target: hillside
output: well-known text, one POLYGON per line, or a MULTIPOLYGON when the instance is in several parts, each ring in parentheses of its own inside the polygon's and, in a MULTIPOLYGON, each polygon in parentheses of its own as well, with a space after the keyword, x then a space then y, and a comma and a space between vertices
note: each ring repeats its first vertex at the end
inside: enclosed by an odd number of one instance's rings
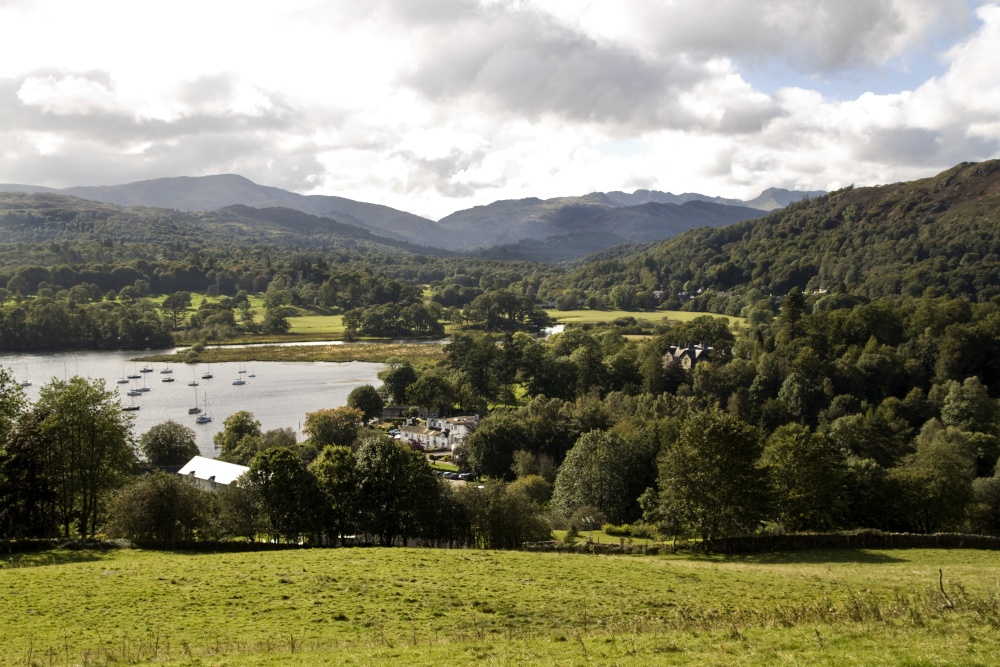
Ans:
POLYGON ((718 197, 712 197, 696 193, 685 193, 678 195, 667 192, 653 191, 641 189, 635 191, 631 194, 619 191, 610 192, 605 195, 623 206, 634 206, 647 203, 660 203, 683 204, 694 201, 707 202, 731 206, 747 207, 765 211, 769 211, 786 206, 791 203, 802 199, 820 196, 827 193, 823 191, 794 191, 781 188, 770 188, 763 191, 758 197, 747 201, 742 200, 718 197))
POLYGON ((189 212, 214 210, 234 205, 243 205, 258 208, 284 207, 319 216, 335 218, 339 221, 361 227, 377 235, 421 243, 421 239, 431 239, 438 230, 433 222, 421 217, 385 206, 355 201, 341 197, 314 195, 302 195, 277 188, 257 184, 241 176, 227 174, 198 177, 182 177, 164 178, 111 186, 72 187, 59 190, 22 185, 0 185, 0 191, 47 192, 70 195, 90 200, 128 207, 137 206, 172 209, 189 212))
POLYGON ((206 212, 184 211, 103 203, 52 192, 34 193, 0 192, 0 243, 35 243, 67 240, 124 243, 150 243, 166 245, 188 242, 228 247, 236 240, 243 244, 267 244, 304 247, 327 246, 364 248, 383 251, 440 254, 444 252, 392 239, 379 237, 360 227, 286 208, 255 208, 239 205, 206 212))
POLYGON ((552 234, 542 240, 528 239, 512 244, 491 246, 476 252, 477 256, 495 259, 511 259, 546 262, 554 262, 574 259, 612 247, 621 245, 659 241, 695 228, 724 226, 762 215, 760 210, 694 200, 683 204, 644 203, 640 205, 606 209, 582 219, 572 219, 572 211, 563 208, 547 228, 552 234))
MULTIPOLYGON (((499 257, 512 252, 506 246, 527 240, 543 241, 555 237, 580 248, 575 257, 619 244, 662 240, 694 228, 723 226, 762 215, 762 211, 746 207, 694 200, 682 204, 650 202, 624 207, 607 195, 596 193, 582 197, 569 197, 546 200, 532 199, 502 201, 455 213, 440 220, 438 224, 448 229, 447 241, 452 248, 489 248, 484 256, 499 257), (492 252, 492 246, 503 246, 496 253, 492 252)), ((569 257, 550 255, 537 248, 528 253, 541 260, 564 259, 569 257)), ((555 253, 565 255, 565 248, 555 253)))
POLYGON ((11 556, 0 563, 0 577, 15 594, 0 597, 0 664, 318 665, 569 664, 645 665, 676 664, 769 666, 779 664, 953 664, 959 651, 962 664, 995 665, 1000 645, 996 631, 995 563, 989 551, 883 550, 808 551, 730 557, 636 556, 626 557, 452 549, 348 548, 221 553, 159 552, 135 549, 55 551, 11 556), (945 585, 958 604, 946 610, 936 590, 937 568, 945 570, 945 585))
POLYGON ((745 221, 725 228, 692 230, 624 260, 586 265, 565 277, 563 283, 587 290, 611 282, 640 284, 640 267, 655 275, 656 282, 672 294, 702 290, 739 291, 754 288, 780 295, 795 286, 810 291, 862 290, 872 297, 901 294, 919 295, 930 286, 945 294, 962 295, 981 300, 1000 294, 1000 160, 962 164, 931 178, 876 187, 847 188, 828 195, 792 204, 763 218, 745 221))
MULTIPOLYGON (((61 194, 126 207, 141 206, 191 212, 212 211, 236 205, 257 208, 283 208, 332 219, 364 229, 377 236, 450 250, 467 250, 568 236, 571 243, 552 252, 534 247, 526 255, 549 261, 575 257, 616 244, 664 239, 693 227, 726 225, 816 193, 771 189, 749 202, 688 193, 681 195, 640 189, 631 194, 616 192, 543 200, 535 198, 501 201, 453 213, 437 222, 385 206, 325 195, 302 195, 274 187, 259 185, 239 175, 163 178, 111 186, 85 186, 56 189, 32 185, 0 184, 0 192, 61 194), (677 207, 671 214, 649 214, 648 210, 635 210, 623 218, 606 215, 617 209, 650 205, 665 204, 677 207), (705 209, 680 207, 698 202, 716 205, 721 211, 710 216, 705 209), (647 218, 640 231, 632 229, 639 218, 647 218), (723 208, 733 208, 744 212, 737 215, 723 208), (572 254, 567 254, 567 247, 579 248, 572 254)), ((522 255, 505 248, 495 256, 522 255)))

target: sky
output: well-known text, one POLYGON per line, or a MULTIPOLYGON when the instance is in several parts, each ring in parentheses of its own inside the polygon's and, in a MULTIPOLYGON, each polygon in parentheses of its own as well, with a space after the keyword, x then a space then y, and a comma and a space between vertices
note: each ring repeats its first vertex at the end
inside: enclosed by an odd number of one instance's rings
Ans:
POLYGON ((437 220, 451 212, 502 199, 579 195, 597 191, 651 189, 750 199, 769 187, 818 190, 896 182, 933 175, 960 162, 1000 158, 1000 2, 980 0, 713 0, 256 0, 0 0, 0 182, 51 186, 110 185, 163 177, 237 173, 263 185, 379 203, 437 220))

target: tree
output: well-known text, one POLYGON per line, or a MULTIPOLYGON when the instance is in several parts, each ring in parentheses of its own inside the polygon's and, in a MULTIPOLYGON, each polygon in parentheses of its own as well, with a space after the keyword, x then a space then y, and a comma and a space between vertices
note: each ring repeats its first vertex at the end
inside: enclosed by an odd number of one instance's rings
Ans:
POLYGON ((281 427, 283 428, 270 429, 262 434, 260 450, 264 450, 281 447, 293 449, 297 446, 297 438, 295 430, 291 427, 281 427))
POLYGON ((291 326, 288 320, 288 312, 286 308, 282 307, 275 307, 271 308, 266 308, 261 328, 262 332, 268 334, 285 334, 290 330, 291 326))
POLYGON ((440 492, 437 481, 422 455, 399 442, 383 435, 365 439, 357 452, 357 465, 360 530, 377 537, 382 546, 390 546, 399 537, 405 546, 409 538, 417 535, 426 527, 440 492))
POLYGON ((813 530, 827 530, 840 524, 845 507, 845 471, 842 457, 824 436, 812 432, 803 424, 789 424, 778 428, 768 439, 763 451, 761 462, 769 471, 776 517, 788 531, 813 530))
POLYGON ((37 408, 46 414, 40 428, 57 453, 58 461, 56 466, 57 512, 65 534, 69 535, 74 523, 80 536, 86 539, 95 534, 110 495, 124 484, 128 475, 137 466, 132 441, 132 426, 130 414, 122 412, 116 392, 106 389, 102 381, 74 377, 66 381, 54 380, 41 388, 37 408))
POLYGON ((220 525, 224 534, 242 537, 251 542, 255 542, 257 537, 264 529, 260 488, 256 482, 245 473, 236 480, 219 491, 220 525))
POLYGON ((514 487, 499 480, 485 480, 481 486, 466 486, 456 491, 456 497, 465 509, 470 521, 473 543, 477 548, 494 549, 519 549, 526 542, 536 542, 551 538, 551 529, 542 517, 541 505, 533 500, 522 487, 514 487))
POLYGON ((1000 535, 1000 476, 995 475, 991 477, 985 477, 974 480, 972 502, 969 509, 970 527, 973 531, 981 534, 1000 535))
POLYGON ((889 478, 898 485, 899 493, 897 500, 900 524, 919 532, 930 533, 958 526, 965 516, 966 509, 972 497, 972 485, 975 469, 973 456, 963 433, 953 427, 946 427, 936 420, 932 420, 924 426, 916 440, 916 451, 904 457, 898 466, 889 471, 889 478))
POLYGON ((0 434, 0 536, 11 538, 31 537, 40 538, 57 536, 59 526, 56 513, 57 489, 58 452, 41 428, 46 415, 43 411, 33 409, 21 415, 14 427, 5 434, 0 434))
POLYGON ((781 306, 781 328, 786 340, 791 341, 802 335, 802 327, 801 323, 805 314, 806 304, 805 299, 798 287, 793 287, 787 294, 783 300, 781 306))
POLYGON ((309 439, 311 444, 318 449, 331 445, 351 445, 357 436, 363 417, 363 412, 355 407, 343 406, 338 408, 324 409, 306 414, 303 431, 309 439))
POLYGON ((187 308, 191 306, 192 300, 190 292, 179 291, 165 297, 160 307, 171 316, 172 328, 177 330, 178 324, 187 308))
POLYGON ((176 475, 159 471, 138 480, 122 490, 111 505, 108 531, 110 535, 127 538, 136 544, 173 547, 180 543, 214 538, 218 510, 215 494, 199 489, 176 475))
POLYGON ((941 420, 947 426, 953 426, 968 432, 994 433, 997 428, 998 407, 996 402, 988 396, 987 389, 977 377, 969 377, 960 384, 954 381, 948 383, 948 392, 941 407, 941 420))
POLYGON ((20 417, 24 413, 27 403, 23 390, 7 368, 0 366, 0 448, 2 446, 6 437, 12 430, 20 417))
POLYGON ((469 466, 478 475, 499 478, 511 478, 514 452, 524 448, 524 443, 528 441, 529 435, 524 423, 519 417, 511 414, 495 413, 484 418, 476 429, 469 437, 466 444, 469 466))
POLYGON ((342 446, 326 446, 316 459, 308 467, 316 479, 324 501, 322 519, 330 535, 336 535, 344 545, 347 535, 353 531, 358 511, 358 477, 356 459, 350 447, 342 446))
POLYGON ((319 498, 315 480, 293 451, 282 447, 259 452, 252 458, 246 475, 258 490, 264 527, 273 540, 285 539, 296 543, 303 534, 317 535, 318 530, 317 511, 319 507, 319 498))
POLYGON ((252 413, 248 411, 239 411, 225 418, 223 431, 216 434, 213 438, 214 445, 221 450, 220 460, 247 466, 250 460, 259 450, 261 442, 261 423, 254 418, 252 413))
POLYGON ((393 404, 398 405, 403 405, 406 401, 406 394, 408 387, 417 380, 417 375, 413 367, 407 360, 397 364, 390 363, 388 369, 379 373, 379 378, 382 379, 384 388, 393 404))
POLYGON ((407 397, 409 404, 426 407, 429 413, 433 412, 439 415, 444 415, 450 413, 450 408, 454 401, 454 389, 449 381, 444 377, 436 373, 429 372, 423 374, 412 384, 407 388, 407 397))
POLYGON ((168 420, 152 427, 140 437, 140 450, 150 465, 155 467, 181 465, 185 463, 195 456, 199 454, 194 431, 172 420, 168 420))
POLYGON ((366 384, 355 388, 349 394, 347 400, 347 405, 353 408, 360 410, 363 414, 363 420, 366 422, 381 416, 384 405, 384 401, 376 389, 371 385, 366 384))
POLYGON ((552 501, 553 507, 568 518, 578 507, 589 506, 595 507, 614 523, 627 523, 639 517, 638 498, 647 487, 652 485, 656 446, 655 439, 638 434, 627 439, 614 432, 591 431, 582 435, 570 450, 558 471, 552 501))
POLYGON ((764 471, 756 467, 761 449, 757 430, 736 418, 715 408, 690 414, 684 421, 677 439, 659 458, 660 513, 667 521, 706 540, 738 535, 753 531, 767 513, 767 481, 764 471))

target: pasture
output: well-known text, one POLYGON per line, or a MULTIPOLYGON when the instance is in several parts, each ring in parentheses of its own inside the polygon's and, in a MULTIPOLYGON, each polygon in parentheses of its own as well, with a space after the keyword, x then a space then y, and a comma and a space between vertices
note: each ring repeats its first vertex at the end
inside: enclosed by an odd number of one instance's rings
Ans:
POLYGON ((576 665, 581 664, 837 665, 846 664, 994 665, 1000 660, 1000 609, 995 552, 914 550, 888 551, 815 551, 747 556, 616 556, 459 550, 355 548, 224 553, 189 553, 134 550, 58 551, 9 556, 0 562, 0 665, 128 664, 203 665, 444 664, 448 663, 576 665), (943 568, 951 610, 938 589, 938 568, 943 568))
POLYGON ((579 310, 568 310, 546 309, 547 313, 560 324, 609 323, 620 318, 633 317, 638 320, 645 320, 656 323, 666 320, 678 322, 688 322, 698 317, 707 315, 713 317, 723 317, 728 320, 732 328, 737 328, 743 325, 744 318, 734 316, 685 311, 671 311, 661 310, 651 311, 579 310))

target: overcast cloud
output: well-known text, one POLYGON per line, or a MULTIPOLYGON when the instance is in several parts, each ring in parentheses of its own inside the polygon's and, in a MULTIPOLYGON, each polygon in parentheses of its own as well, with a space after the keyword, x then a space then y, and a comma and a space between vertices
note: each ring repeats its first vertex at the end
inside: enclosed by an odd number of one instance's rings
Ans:
POLYGON ((244 2, 71 0, 0 1, 0 181, 52 186, 105 185, 166 176, 238 173, 262 184, 380 203, 432 217, 499 199, 646 188, 748 198, 771 186, 820 190, 929 176, 956 163, 1000 157, 1000 5, 962 0, 662 0, 576 0, 411 0, 244 2))

